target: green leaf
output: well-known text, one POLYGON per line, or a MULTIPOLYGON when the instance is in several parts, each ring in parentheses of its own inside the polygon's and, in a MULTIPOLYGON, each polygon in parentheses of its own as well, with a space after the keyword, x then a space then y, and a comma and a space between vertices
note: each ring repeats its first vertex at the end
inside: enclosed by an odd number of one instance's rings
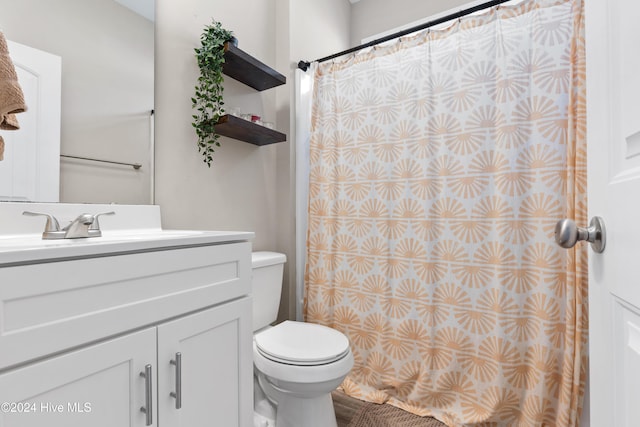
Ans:
POLYGON ((219 136, 215 131, 215 124, 224 112, 223 91, 224 92, 222 66, 225 62, 224 53, 224 43, 232 37, 233 33, 223 28, 220 22, 213 20, 211 24, 206 26, 200 38, 201 48, 194 48, 194 52, 198 66, 200 70, 200 75, 197 80, 199 84, 194 87, 195 96, 191 98, 193 108, 198 111, 200 115, 192 115, 193 120, 192 124, 198 137, 197 144, 199 152, 204 156, 203 161, 210 167, 213 159, 214 147, 220 147, 219 136))

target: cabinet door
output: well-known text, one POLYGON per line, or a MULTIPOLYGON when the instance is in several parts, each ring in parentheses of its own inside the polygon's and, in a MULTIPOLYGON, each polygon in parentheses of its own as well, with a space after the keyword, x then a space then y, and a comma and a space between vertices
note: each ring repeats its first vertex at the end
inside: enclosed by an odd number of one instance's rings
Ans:
POLYGON ((253 408, 252 401, 253 373, 251 317, 251 298, 246 297, 160 325, 158 331, 158 415, 164 426, 197 427, 201 426, 248 427, 252 425, 253 408), (176 409, 176 384, 177 379, 181 384, 181 407, 176 409), (181 377, 177 378, 177 366, 170 361, 176 360, 176 353, 181 353, 181 377))
POLYGON ((152 328, 70 352, 0 374, 0 427, 45 427, 83 427, 146 426, 146 416, 139 409, 145 405, 145 378, 139 376, 147 364, 151 364, 155 376, 156 344, 156 328, 152 328))

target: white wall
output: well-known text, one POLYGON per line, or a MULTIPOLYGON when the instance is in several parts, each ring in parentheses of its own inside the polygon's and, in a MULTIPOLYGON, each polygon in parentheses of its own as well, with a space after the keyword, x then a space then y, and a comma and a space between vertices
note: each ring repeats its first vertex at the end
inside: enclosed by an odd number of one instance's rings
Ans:
MULTIPOLYGON (((216 149, 211 169, 204 164, 196 146, 196 136, 191 124, 192 116, 191 99, 199 73, 194 53, 205 25, 210 25, 213 17, 239 38, 239 47, 263 62, 272 65, 275 60, 275 0, 244 0, 241 7, 235 2, 216 0, 156 0, 156 201, 161 207, 164 227, 216 230, 242 230, 255 232, 254 249, 275 249, 278 211, 276 176, 277 150, 286 150, 286 144, 276 144, 262 147, 223 137, 219 139, 223 147, 216 149)), ((271 121, 275 121, 275 94, 273 90, 258 92, 231 79, 225 78, 225 107, 239 106, 246 112, 254 112, 271 121)))
POLYGON ((351 34, 351 43, 355 46, 361 44, 362 39, 421 20, 445 11, 467 4, 471 0, 396 0, 392 1, 384 0, 361 0, 352 6, 351 34))
POLYGON ((0 27, 9 39, 62 57, 62 96, 61 153, 143 164, 142 170, 134 171, 131 167, 109 166, 98 163, 61 159, 60 196, 62 202, 113 202, 134 204, 149 203, 150 161, 148 150, 150 138, 149 116, 152 109, 154 88, 153 23, 110 0, 0 0, 0 27))
POLYGON ((292 15, 291 30, 291 51, 292 59, 304 59, 309 61, 332 54, 350 47, 349 35, 352 15, 350 2, 346 0, 325 0, 320 2, 312 0, 291 0, 292 15))

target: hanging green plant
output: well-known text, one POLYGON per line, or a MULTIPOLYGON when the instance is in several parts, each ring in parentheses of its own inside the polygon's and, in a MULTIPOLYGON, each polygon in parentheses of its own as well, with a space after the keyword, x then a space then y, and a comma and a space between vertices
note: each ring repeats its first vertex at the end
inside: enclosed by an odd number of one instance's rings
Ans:
POLYGON ((198 140, 198 150, 203 155, 205 163, 210 167, 216 147, 220 147, 219 138, 214 126, 224 113, 223 90, 223 77, 222 72, 224 61, 224 43, 234 38, 232 32, 222 28, 221 23, 213 20, 211 25, 206 26, 201 37, 201 47, 195 49, 195 54, 200 71, 200 75, 195 90, 195 96, 191 98, 193 107, 197 112, 193 117, 192 125, 195 129, 198 140))

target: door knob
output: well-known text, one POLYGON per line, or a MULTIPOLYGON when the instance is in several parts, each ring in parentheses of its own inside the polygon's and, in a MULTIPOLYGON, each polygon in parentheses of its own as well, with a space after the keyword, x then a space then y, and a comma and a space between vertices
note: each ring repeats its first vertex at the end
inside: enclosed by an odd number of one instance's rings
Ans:
POLYGON ((577 226, 575 222, 569 219, 564 219, 557 222, 555 229, 555 239, 557 244, 564 248, 571 248, 579 241, 589 241, 593 250, 598 253, 603 253, 606 243, 606 233, 603 219, 597 216, 592 218, 588 228, 582 228, 577 226))

